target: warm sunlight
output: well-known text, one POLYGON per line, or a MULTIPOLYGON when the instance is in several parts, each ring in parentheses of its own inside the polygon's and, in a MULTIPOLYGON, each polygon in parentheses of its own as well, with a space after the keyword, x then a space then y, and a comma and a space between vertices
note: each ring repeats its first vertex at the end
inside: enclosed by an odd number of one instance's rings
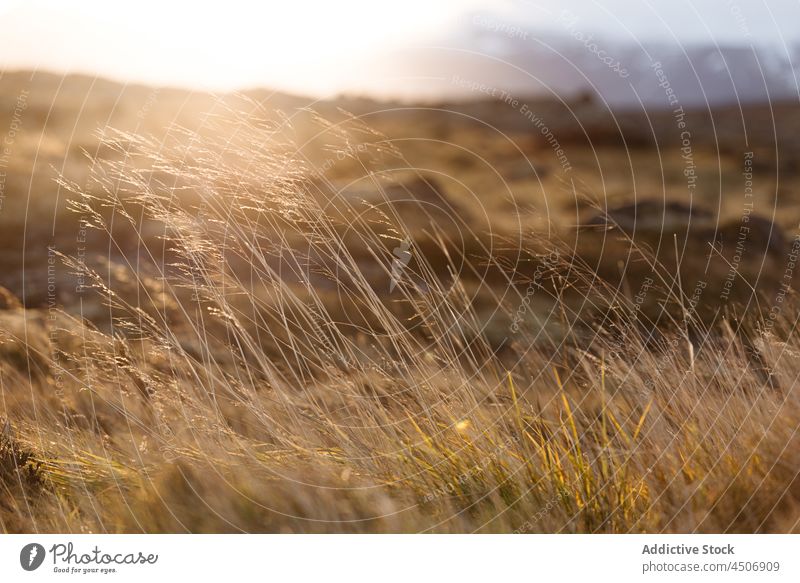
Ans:
POLYGON ((384 52, 431 41, 450 27, 463 11, 482 2, 409 0, 401 3, 354 0, 256 3, 238 0, 223 3, 144 0, 133 6, 123 3, 93 0, 76 3, 56 0, 6 1, 0 5, 4 31, 2 61, 15 66, 101 74, 114 78, 136 79, 141 82, 221 90, 268 84, 276 88, 303 93, 324 94, 347 88, 350 83, 362 84, 366 66, 374 66, 376 57, 384 52), (46 12, 48 17, 32 20, 32 16, 46 12))
POLYGON ((0 581, 72 579, 110 573, 109 582, 296 581, 363 583, 674 580, 799 581, 800 473, 800 0, 138 0, 0 0, 0 518, 0 581))

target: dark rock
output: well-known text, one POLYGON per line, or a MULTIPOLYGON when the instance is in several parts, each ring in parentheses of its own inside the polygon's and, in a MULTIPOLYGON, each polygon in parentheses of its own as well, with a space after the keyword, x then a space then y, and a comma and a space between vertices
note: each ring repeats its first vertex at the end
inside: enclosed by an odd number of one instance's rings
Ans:
POLYGON ((729 221, 722 225, 713 233, 708 233, 714 241, 721 245, 723 255, 729 250, 740 246, 751 251, 767 252, 777 256, 784 256, 788 250, 787 238, 781 228, 768 218, 753 214, 740 221, 729 221))
POLYGON ((647 199, 597 212, 584 221, 584 226, 597 227, 616 228, 630 234, 642 231, 649 231, 672 232, 676 230, 686 231, 693 223, 710 221, 714 216, 714 212, 697 205, 688 205, 680 202, 651 199, 647 199))
MULTIPOLYGON (((767 217, 752 213, 741 218, 720 223, 716 214, 709 209, 695 204, 647 199, 593 213, 583 223, 578 231, 575 248, 576 254, 604 280, 631 290, 641 312, 656 322, 664 310, 670 309, 680 320, 687 303, 693 315, 703 320, 718 318, 730 303, 747 309, 770 309, 782 285, 796 283, 786 279, 790 242, 782 228, 767 217), (682 284, 682 294, 677 293, 676 283, 682 284)), ((789 278, 794 279, 794 272, 789 272, 789 278)))

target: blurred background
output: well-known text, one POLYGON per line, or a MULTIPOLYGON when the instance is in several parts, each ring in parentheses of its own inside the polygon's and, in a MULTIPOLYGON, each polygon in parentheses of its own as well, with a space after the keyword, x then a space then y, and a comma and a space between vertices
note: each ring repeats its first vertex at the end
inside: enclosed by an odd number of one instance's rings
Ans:
POLYGON ((652 64, 660 61, 685 105, 736 103, 797 96, 796 69, 800 38, 797 3, 790 0, 742 2, 738 0, 628 3, 621 0, 551 0, 529 1, 445 0, 433 3, 414 0, 401 4, 357 1, 256 3, 237 0, 228 3, 143 1, 134 5, 85 0, 65 4, 55 0, 2 1, 0 9, 7 27, 0 65, 7 69, 29 69, 95 75, 126 83, 176 86, 200 90, 227 91, 261 87, 327 99, 346 92, 393 98, 475 97, 468 88, 451 82, 454 75, 516 92, 565 97, 592 89, 612 106, 665 106, 663 93, 653 81, 652 64), (627 72, 622 83, 612 70, 617 62, 627 72))
MULTIPOLYGON (((0 8, 6 32, 0 55, 1 130, 4 136, 0 222, 4 225, 1 283, 31 308, 45 302, 47 245, 71 255, 77 250, 80 216, 68 211, 69 185, 92 192, 92 160, 122 160, 121 154, 103 141, 116 130, 147 137, 164 146, 193 134, 216 138, 238 132, 232 120, 270 120, 310 187, 326 200, 422 204, 442 211, 434 218, 407 208, 400 212, 421 254, 436 255, 424 232, 430 221, 447 231, 465 264, 502 260, 525 282, 538 263, 513 251, 536 249, 531 238, 559 239, 606 280, 642 282, 649 270, 631 258, 630 236, 663 261, 682 264, 690 291, 702 280, 717 290, 706 303, 717 304, 733 259, 749 285, 770 293, 788 278, 784 262, 800 217, 800 110, 797 106, 800 7, 794 1, 630 3, 615 0, 517 1, 368 2, 202 3, 142 1, 134 5, 94 1, 2 1, 0 8)), ((131 253, 143 243, 119 232, 120 255, 131 253)), ((59 287, 62 303, 76 302, 68 285, 59 287)), ((482 285, 492 278, 485 269, 473 277, 482 285)), ((384 285, 385 271, 374 265, 375 277, 384 285)))
POLYGON ((0 531, 136 531, 749 532, 798 530, 798 401, 791 392, 800 374, 796 333, 800 210, 800 3, 796 0, 575 0, 509 1, 467 0, 222 2, 0 0, 0 503, 0 531))

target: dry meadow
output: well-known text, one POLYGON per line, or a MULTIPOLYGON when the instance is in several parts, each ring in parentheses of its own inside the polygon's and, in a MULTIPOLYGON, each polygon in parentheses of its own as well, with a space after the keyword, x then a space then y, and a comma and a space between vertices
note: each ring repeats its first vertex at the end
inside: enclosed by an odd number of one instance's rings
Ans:
POLYGON ((118 84, 97 79, 17 72, 0 75, 0 285, 0 530, 7 532, 505 532, 608 533, 651 532, 797 532, 800 528, 800 351, 795 270, 800 209, 800 108, 778 104, 706 111, 610 112, 588 96, 567 103, 541 99, 409 104, 347 96, 324 102, 262 91, 220 96, 118 84))

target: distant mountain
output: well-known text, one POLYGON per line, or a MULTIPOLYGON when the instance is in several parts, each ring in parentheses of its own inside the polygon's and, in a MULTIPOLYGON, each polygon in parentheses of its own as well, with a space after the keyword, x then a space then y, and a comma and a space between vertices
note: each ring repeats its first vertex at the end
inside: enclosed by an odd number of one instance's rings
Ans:
POLYGON ((544 93, 568 100, 587 92, 596 94, 614 107, 639 107, 640 100, 647 107, 668 107, 677 103, 686 107, 785 100, 797 100, 800 93, 800 47, 790 47, 782 52, 774 48, 755 48, 744 45, 699 45, 683 46, 660 44, 641 45, 591 37, 565 23, 563 32, 539 32, 489 23, 482 26, 477 18, 471 25, 461 29, 440 46, 398 56, 393 69, 397 82, 385 81, 384 90, 399 92, 407 96, 475 98, 502 95, 503 90, 517 97, 544 93))

